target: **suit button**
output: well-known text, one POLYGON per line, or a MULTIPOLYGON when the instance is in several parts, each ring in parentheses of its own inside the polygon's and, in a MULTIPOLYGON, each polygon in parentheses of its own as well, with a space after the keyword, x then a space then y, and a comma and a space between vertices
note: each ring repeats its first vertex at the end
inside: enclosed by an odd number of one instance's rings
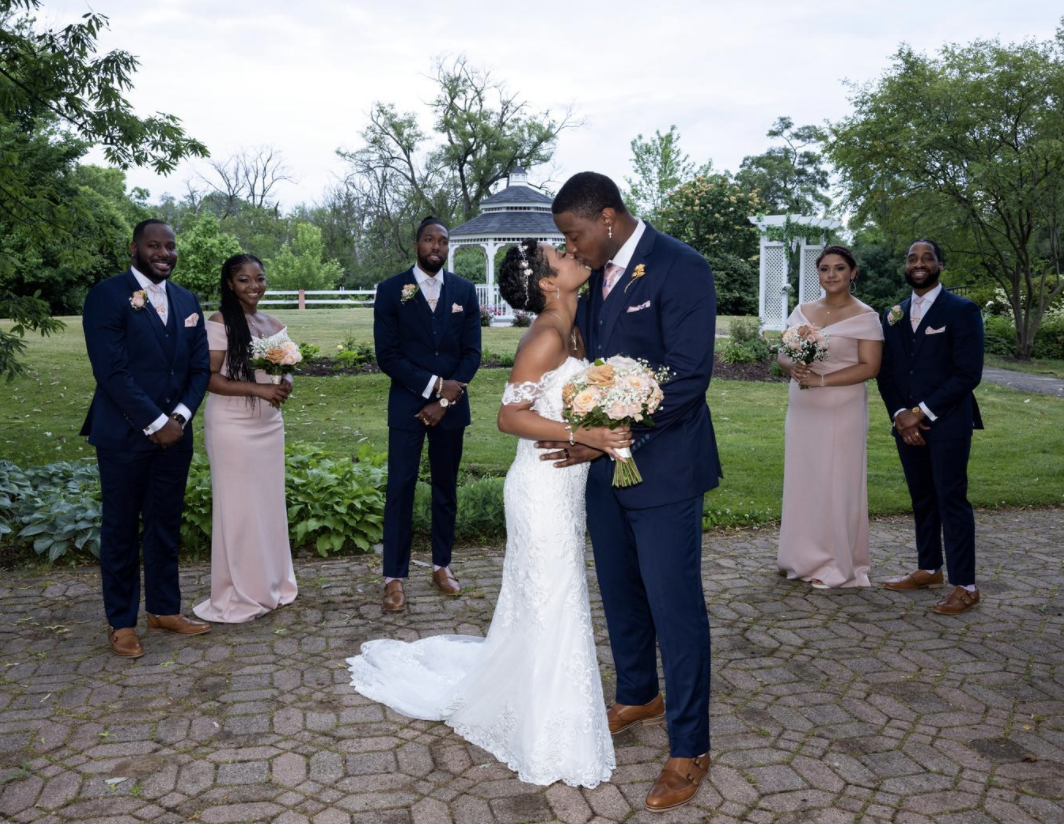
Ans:
POLYGON ((914 371, 913 370, 909 370, 909 375, 913 375, 914 373, 914 371))
POLYGON ((600 320, 599 323, 600 326, 602 326, 604 325, 604 321, 602 320, 600 320))
POLYGON ((170 398, 167 398, 163 401, 166 403, 171 403, 170 398))

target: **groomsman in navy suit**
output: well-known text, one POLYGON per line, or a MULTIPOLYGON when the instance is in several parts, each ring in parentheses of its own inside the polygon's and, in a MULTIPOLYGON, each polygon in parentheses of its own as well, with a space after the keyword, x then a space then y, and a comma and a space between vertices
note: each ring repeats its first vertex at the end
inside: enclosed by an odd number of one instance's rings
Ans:
POLYGON ((178 261, 174 232, 161 220, 146 220, 134 227, 130 269, 91 288, 83 308, 83 326, 88 354, 96 382, 95 393, 81 432, 97 450, 103 508, 100 550, 102 589, 112 651, 121 657, 137 658, 145 653, 136 632, 140 598, 140 551, 143 557, 147 626, 186 635, 207 633, 209 624, 180 614, 181 598, 178 579, 178 546, 184 494, 193 451, 192 418, 203 399, 210 375, 208 345, 202 311, 194 294, 168 280, 178 261))
POLYGON ((617 676, 616 702, 608 711, 609 728, 614 735, 634 725, 667 722, 671 755, 646 799, 647 810, 663 811, 691 801, 709 767, 710 632, 701 576, 703 495, 717 486, 722 475, 706 394, 712 373, 716 315, 715 279, 707 262, 697 251, 629 214, 614 182, 604 175, 585 171, 567 180, 552 203, 554 221, 566 239, 566 250, 592 269, 588 293, 578 307, 577 321, 590 359, 624 355, 671 368, 674 377, 664 386, 664 402, 654 417, 655 427, 633 425, 633 453, 644 482, 629 488, 612 487, 613 465, 596 449, 565 443, 539 443, 552 450, 542 457, 562 467, 590 460, 586 500, 588 524, 617 676), (668 701, 660 696, 655 649, 660 648, 668 701))
POLYGON ((937 614, 960 614, 979 603, 980 595, 975 583, 975 527, 973 510, 967 498, 967 472, 973 429, 983 429, 974 390, 981 380, 984 355, 983 323, 977 305, 944 289, 940 281, 945 256, 933 240, 917 240, 909 249, 904 275, 913 290, 911 297, 886 312, 883 319, 885 342, 878 386, 893 424, 896 443, 913 505, 919 568, 905 576, 887 581, 886 588, 901 591, 942 587, 943 544, 952 592, 931 607, 937 614))
POLYGON ((469 402, 465 390, 478 370, 481 357, 481 332, 479 307, 474 284, 443 268, 448 256, 449 232, 436 217, 426 217, 416 232, 416 265, 378 285, 374 307, 374 335, 377 363, 391 379, 388 406, 388 473, 383 539, 383 572, 386 584, 381 607, 386 611, 401 611, 408 605, 402 581, 409 576, 414 495, 424 441, 427 434, 432 486, 432 516, 431 539, 434 584, 443 594, 457 596, 461 588, 450 568, 457 508, 457 482, 465 429, 470 423, 469 402))

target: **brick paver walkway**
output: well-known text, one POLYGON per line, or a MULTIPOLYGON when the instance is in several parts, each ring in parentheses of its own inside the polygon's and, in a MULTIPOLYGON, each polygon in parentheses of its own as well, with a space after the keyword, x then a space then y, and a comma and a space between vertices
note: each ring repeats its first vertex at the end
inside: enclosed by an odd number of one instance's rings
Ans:
MULTIPOLYGON (((968 824, 1046 824, 1064 821, 1064 510, 979 514, 982 606, 953 619, 930 614, 931 593, 899 594, 882 590, 817 593, 774 574, 775 529, 709 537, 703 567, 713 629, 713 768, 694 804, 658 817, 642 810, 643 797, 666 755, 666 737, 660 727, 626 732, 616 739, 619 766, 611 783, 592 791, 527 785, 441 724, 409 721, 351 692, 343 662, 365 640, 383 636, 410 639, 439 632, 484 633, 502 573, 499 550, 462 551, 455 567, 468 590, 460 600, 445 600, 429 589, 427 568, 417 566, 407 615, 381 615, 375 557, 299 563, 301 595, 295 604, 248 625, 218 627, 206 637, 147 636, 147 655, 134 663, 117 659, 107 651, 93 570, 4 575, 0 590, 0 820, 19 822, 267 822, 331 824, 354 822, 684 822, 968 824)), ((908 570, 913 559, 908 521, 890 518, 873 524, 874 576, 879 579, 908 570)), ((607 696, 614 678, 596 590, 592 591, 607 696)), ((183 572, 186 598, 205 594, 210 570, 202 563, 183 572)))

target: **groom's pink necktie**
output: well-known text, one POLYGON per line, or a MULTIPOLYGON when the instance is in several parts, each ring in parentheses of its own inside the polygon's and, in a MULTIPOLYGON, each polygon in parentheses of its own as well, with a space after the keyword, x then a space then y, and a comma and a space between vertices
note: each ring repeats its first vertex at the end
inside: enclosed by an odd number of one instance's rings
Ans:
POLYGON ((922 319, 922 305, 924 298, 923 296, 914 296, 910 312, 911 320, 911 325, 914 333, 917 329, 922 319))
POLYGON ((602 289, 603 299, 607 297, 614 286, 623 274, 625 268, 611 262, 606 267, 604 273, 604 277, 602 289))

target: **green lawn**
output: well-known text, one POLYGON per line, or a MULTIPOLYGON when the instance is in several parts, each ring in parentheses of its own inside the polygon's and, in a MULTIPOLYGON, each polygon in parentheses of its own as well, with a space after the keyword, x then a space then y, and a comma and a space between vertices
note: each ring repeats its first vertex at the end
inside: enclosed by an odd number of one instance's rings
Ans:
MULTIPOLYGON (((1064 505, 1064 403, 1060 399, 1025 394, 984 383, 977 391, 987 429, 974 435, 970 490, 972 503, 979 507, 1064 505)), ((64 333, 48 339, 28 338, 28 365, 32 375, 2 386, 0 456, 25 466, 94 455, 92 450, 78 435, 93 385, 78 317, 70 319, 64 333)), ((783 430, 787 396, 784 384, 714 381, 707 396, 713 413, 725 474, 721 487, 710 495, 707 508, 730 512, 726 523, 755 523, 778 518, 782 488, 783 430)), ((319 444, 346 453, 366 441, 383 452, 386 445, 385 409, 388 381, 382 374, 297 379, 296 389, 284 412, 289 440, 319 444)), ((470 388, 474 424, 468 432, 464 463, 466 472, 475 475, 504 475, 514 453, 514 440, 496 431, 495 416, 506 378, 506 370, 483 370, 470 388)), ((869 434, 869 502, 873 515, 908 511, 908 500, 887 419, 873 387, 870 392, 871 426, 869 434)), ((281 311, 294 339, 332 349, 348 332, 365 341, 372 340, 370 311, 348 310, 281 311)), ((504 353, 515 346, 522 329, 484 329, 485 348, 504 353)))
POLYGON ((1040 360, 1034 359, 1026 361, 997 356, 986 356, 986 365, 996 368, 1022 372, 1030 374, 1045 376, 1064 380, 1064 360, 1044 359, 1040 360))

